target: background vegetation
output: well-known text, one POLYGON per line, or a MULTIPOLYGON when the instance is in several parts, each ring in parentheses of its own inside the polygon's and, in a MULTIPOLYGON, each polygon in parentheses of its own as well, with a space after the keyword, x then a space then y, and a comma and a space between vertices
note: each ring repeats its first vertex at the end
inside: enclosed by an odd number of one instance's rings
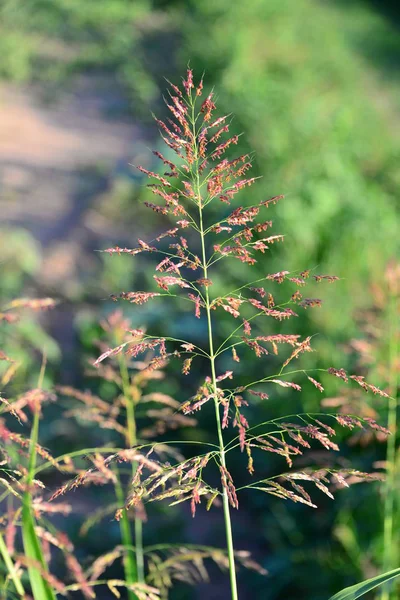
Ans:
MULTIPOLYGON (((285 194, 285 200, 274 208, 276 227, 287 239, 255 267, 260 273, 308 268, 342 277, 336 286, 315 289, 324 305, 310 314, 304 332, 317 333, 318 356, 310 357, 326 366, 356 366, 358 358, 350 339, 367 337, 360 327, 359 313, 375 302, 371 290, 382 289, 388 260, 399 258, 400 114, 400 56, 399 13, 395 3, 354 0, 252 0, 248 2, 180 0, 102 0, 82 2, 71 0, 3 0, 0 9, 0 72, 4 89, 27 93, 46 111, 75 92, 77 81, 102 79, 111 99, 100 115, 105 122, 130 122, 138 126, 131 141, 129 163, 151 159, 144 146, 157 144, 157 134, 149 112, 162 110, 163 75, 175 81, 189 61, 196 73, 206 72, 207 86, 216 88, 220 110, 234 113, 233 132, 242 133, 240 151, 255 150, 255 173, 264 180, 245 194, 247 203, 278 194, 285 194)), ((80 173, 80 194, 69 198, 71 204, 91 199, 87 209, 78 213, 75 227, 89 235, 71 237, 58 260, 72 260, 75 266, 58 286, 46 274, 55 250, 45 242, 39 228, 8 207, 19 206, 18 190, 10 195, 3 177, 0 202, 5 207, 1 235, 0 298, 3 303, 18 295, 51 295, 61 300, 58 308, 38 325, 22 321, 15 336, 4 344, 25 361, 26 370, 20 372, 16 385, 24 386, 39 347, 46 346, 49 359, 48 378, 106 394, 110 391, 85 377, 85 365, 99 331, 99 319, 115 308, 108 294, 143 287, 148 274, 132 257, 115 259, 92 252, 110 245, 130 245, 138 236, 152 239, 159 225, 140 202, 148 198, 142 178, 130 170, 126 155, 117 160, 86 165, 80 173)), ((245 496, 235 526, 239 546, 249 549, 270 574, 267 580, 244 572, 239 581, 245 598, 322 600, 345 585, 378 572, 381 563, 383 516, 382 486, 373 484, 338 493, 335 503, 321 497, 318 510, 266 501, 264 496, 245 496)), ((147 529, 147 538, 216 543, 216 532, 201 512, 191 524, 176 510, 174 527, 170 527, 170 514, 158 513, 147 529)), ((153 330, 175 321, 182 329, 199 327, 191 312, 178 314, 145 306, 125 309, 134 326, 150 323, 153 330)), ((62 422, 55 407, 44 429, 48 446, 69 450, 79 445, 82 432, 76 424, 62 422)), ((316 409, 320 404, 319 391, 306 389, 301 395, 286 395, 257 408, 261 419, 277 408, 291 412, 316 409)), ((385 445, 374 440, 364 447, 358 443, 347 444, 343 459, 366 471, 385 457, 385 445)), ((70 533, 84 558, 106 549, 107 540, 89 536, 78 539, 79 524, 96 499, 87 494, 70 533)), ((381 365, 388 361, 382 347, 371 358, 375 385, 386 385, 381 365)), ((194 383, 182 391, 173 378, 162 389, 183 402, 194 383)), ((217 285, 233 287, 241 273, 236 269, 224 273, 217 285)), ((212 573, 214 598, 224 594, 217 571, 212 573)), ((384 403, 369 402, 385 421, 387 412, 384 403)), ((194 597, 183 586, 173 598, 194 597)), ((118 536, 118 527, 110 523, 107 535, 118 536)), ((96 427, 84 433, 98 442, 96 427)), ((200 418, 200 426, 207 435, 207 416, 200 418)), ((326 381, 328 395, 339 391, 326 381)), ((236 477, 240 485, 242 465, 238 465, 236 477)), ((2 168, 10 165, 4 150, 2 168)), ((246 374, 258 365, 245 364, 246 374)), ((47 199, 47 209, 52 212, 52 198, 47 199)), ((207 334, 199 328, 199 340, 207 334)), ((274 460, 266 468, 274 472, 274 460)))

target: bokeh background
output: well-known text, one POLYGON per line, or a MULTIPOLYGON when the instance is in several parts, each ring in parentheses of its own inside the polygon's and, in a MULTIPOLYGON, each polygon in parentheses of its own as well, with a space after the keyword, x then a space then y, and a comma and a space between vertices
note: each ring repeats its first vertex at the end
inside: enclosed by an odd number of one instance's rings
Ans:
MULTIPOLYGON (((84 375, 88 359, 96 353, 93 343, 99 333, 99 321, 116 308, 109 294, 152 285, 152 261, 103 255, 95 251, 113 245, 133 247, 137 238, 152 239, 162 225, 143 205, 146 181, 129 163, 155 168, 149 148, 162 148, 150 111, 163 115, 164 77, 178 83, 189 61, 198 77, 204 72, 207 88, 215 87, 220 113, 234 113, 233 130, 241 132, 240 151, 255 151, 254 173, 264 179, 242 196, 242 203, 283 193, 287 198, 274 208, 275 232, 284 233, 287 239, 255 268, 258 273, 308 268, 342 277, 335 285, 317 288, 324 307, 307 313, 297 332, 317 334, 312 364, 353 368, 360 362, 351 340, 368 336, 360 325, 366 310, 380 299, 379 310, 384 313, 385 273, 389 261, 399 259, 400 117, 400 10, 395 0, 250 0, 246 2, 203 0, 1 0, 0 13, 0 299, 3 304, 18 296, 55 297, 60 304, 38 320, 21 320, 15 334, 1 341, 24 362, 16 386, 34 385, 39 351, 45 346, 50 361, 46 377, 52 382, 108 393, 84 375)), ((267 578, 244 571, 240 573, 241 598, 324 600, 337 589, 378 572, 382 555, 382 487, 373 483, 338 492, 335 502, 318 495, 318 510, 245 493, 234 521, 236 547, 251 550, 255 559, 270 571, 267 578)), ((193 522, 187 512, 157 506, 146 528, 146 542, 167 541, 224 545, 224 536, 218 512, 201 512, 193 522)), ((79 538, 79 523, 99 502, 98 491, 77 495, 74 513, 65 525, 83 562, 118 543, 118 526, 107 521, 104 529, 79 538)), ((81 447, 83 434, 87 445, 105 442, 104 432, 64 420, 56 405, 42 424, 42 441, 57 454, 81 447)), ((169 333, 171 324, 183 331, 190 328, 200 341, 206 337, 201 323, 170 304, 122 308, 135 325, 169 333)), ((254 408, 253 422, 275 413, 318 409, 321 399, 318 391, 305 386, 305 392, 282 395, 274 402, 254 408)), ((344 435, 342 459, 364 471, 385 458, 385 444, 376 440, 350 440, 344 435)), ((211 583, 194 589, 177 585, 170 598, 227 598, 226 577, 210 567, 211 583)), ((376 385, 385 385, 385 333, 365 370, 376 385)), ((180 400, 186 400, 197 384, 194 375, 183 384, 175 373, 161 386, 180 400)), ((200 415, 197 436, 212 437, 212 423, 206 414, 200 415)), ((224 272, 221 284, 233 287, 243 274, 235 269, 224 272)), ((385 421, 386 405, 373 398, 367 408, 385 421)), ((241 463, 231 468, 239 484, 247 478, 241 463)), ((334 383, 326 382, 328 397, 343 393, 334 383)), ((279 463, 273 460, 260 468, 272 473, 279 463)), ((246 364, 246 373, 259 366, 246 364)))

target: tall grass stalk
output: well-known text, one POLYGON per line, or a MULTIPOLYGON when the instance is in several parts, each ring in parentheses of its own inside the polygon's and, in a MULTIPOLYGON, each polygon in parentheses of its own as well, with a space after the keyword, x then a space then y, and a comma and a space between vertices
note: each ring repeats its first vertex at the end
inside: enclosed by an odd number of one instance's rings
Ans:
MULTIPOLYGON (((35 600, 55 600, 56 597, 52 588, 46 579, 45 576, 48 571, 40 541, 36 532, 36 524, 33 511, 31 487, 32 487, 36 468, 37 447, 39 435, 39 427, 40 405, 34 405, 33 410, 33 421, 30 435, 28 471, 26 479, 26 490, 23 495, 22 504, 22 535, 25 554, 28 561, 28 572, 33 595, 35 600)), ((46 363, 46 360, 44 356, 38 382, 38 388, 42 389, 46 363)))
POLYGON ((0 533, 0 554, 3 560, 9 576, 13 583, 17 594, 23 598, 25 598, 25 592, 22 583, 6 545, 2 535, 0 533))
MULTIPOLYGON (((124 509, 120 523, 121 535, 124 545, 127 549, 124 559, 124 564, 126 579, 127 583, 144 582, 144 562, 142 521, 136 516, 134 522, 135 539, 133 544, 130 522, 127 511, 124 509)), ((135 414, 135 399, 133 395, 125 356, 119 356, 119 368, 122 382, 122 386, 126 407, 127 429, 127 444, 131 448, 137 445, 137 428, 135 414)), ((120 503, 124 496, 120 481, 118 478, 117 489, 117 498, 120 503)), ((128 589, 128 596, 129 600, 137 600, 136 594, 128 589)), ((136 463, 132 463, 132 476, 134 476, 137 467, 136 463)))
MULTIPOLYGON (((123 560, 124 569, 126 582, 129 584, 135 583, 138 579, 137 564, 136 565, 134 546, 131 529, 129 518, 126 509, 122 513, 119 523, 121 538, 121 540, 126 550, 123 560)), ((120 504, 124 502, 125 494, 118 474, 115 470, 116 476, 115 491, 117 500, 120 504)), ((137 600, 137 596, 130 590, 128 590, 128 596, 129 600, 137 600)))
MULTIPOLYGON (((208 287, 206 287, 205 294, 205 308, 207 317, 207 321, 209 348, 209 356, 212 378, 212 382, 214 397, 214 401, 220 460, 223 467, 226 468, 225 447, 222 431, 220 412, 220 408, 218 400, 218 388, 216 378, 214 345, 212 319, 211 315, 210 298, 208 287)), ((229 571, 232 600, 237 600, 238 596, 234 550, 229 500, 226 488, 224 486, 223 491, 223 507, 226 537, 229 562, 229 571)), ((199 199, 199 232, 201 243, 201 257, 204 280, 208 280, 208 262, 206 254, 202 199, 200 185, 199 162, 199 155, 196 142, 195 145, 194 161, 192 183, 199 199)), ((194 102, 192 108, 192 123, 194 140, 197 139, 194 111, 194 102)))
MULTIPOLYGON (((390 299, 390 304, 388 314, 388 326, 390 334, 389 351, 389 393, 390 397, 388 401, 388 428, 392 433, 387 442, 386 467, 387 475, 384 490, 384 529, 383 544, 384 548, 383 563, 383 571, 385 572, 395 568, 397 558, 399 555, 398 550, 395 546, 394 533, 394 523, 395 503, 397 490, 396 481, 396 467, 397 459, 396 455, 397 421, 398 400, 397 396, 398 382, 398 367, 397 363, 399 356, 399 343, 398 318, 400 306, 399 301, 399 295, 395 293, 395 290, 391 290, 390 299)), ((391 585, 387 584, 382 588, 381 600, 389 600, 391 597, 391 585)))
MULTIPOLYGON (((188 339, 154 336, 140 329, 125 329, 129 335, 116 347, 107 349, 95 362, 95 367, 109 357, 119 356, 121 365, 127 356, 135 358, 142 354, 153 355, 145 368, 151 372, 171 360, 182 360, 182 375, 189 375, 194 360, 200 358, 208 364, 207 375, 201 377, 197 391, 178 407, 185 417, 196 412, 208 403, 214 407, 217 445, 204 444, 206 451, 190 458, 179 457, 175 464, 150 458, 157 444, 150 451, 139 445, 130 460, 138 463, 126 503, 116 513, 118 519, 128 508, 140 506, 143 502, 169 499, 171 505, 189 502, 193 517, 197 506, 205 498, 208 511, 221 498, 225 525, 231 600, 238 600, 235 560, 241 562, 241 553, 234 550, 230 508, 239 509, 237 493, 244 489, 251 489, 315 508, 315 504, 302 484, 313 485, 329 497, 333 497, 328 484, 347 486, 355 480, 375 478, 353 469, 344 469, 341 465, 292 471, 293 459, 318 442, 325 450, 338 451, 340 447, 333 441, 336 430, 322 420, 328 419, 350 430, 367 426, 387 434, 387 430, 371 419, 356 418, 352 415, 314 414, 277 415, 269 420, 251 427, 246 416, 247 408, 254 397, 260 402, 269 400, 272 385, 300 392, 301 386, 290 377, 304 374, 306 383, 324 392, 322 384, 303 369, 285 369, 303 353, 312 352, 311 336, 301 339, 301 335, 271 326, 274 321, 279 323, 300 316, 296 311, 322 305, 319 298, 302 297, 308 281, 333 283, 338 277, 331 275, 310 274, 309 270, 293 273, 282 271, 251 280, 218 296, 218 273, 214 279, 214 265, 222 260, 239 262, 248 268, 264 257, 272 245, 283 241, 284 235, 268 235, 273 221, 264 220, 263 212, 284 196, 262 199, 256 204, 227 209, 240 191, 254 184, 258 178, 244 175, 252 167, 249 153, 229 160, 224 154, 238 142, 239 136, 225 137, 229 130, 230 115, 215 118, 214 92, 209 93, 197 109, 196 104, 203 91, 203 80, 195 88, 192 72, 189 68, 182 89, 172 84, 166 104, 173 116, 163 121, 156 118, 164 142, 178 157, 176 163, 157 151, 152 151, 166 166, 162 174, 137 166, 151 181, 147 187, 157 198, 157 203, 145 201, 145 205, 168 219, 169 228, 149 243, 140 239, 136 248, 107 248, 106 253, 136 255, 147 251, 161 256, 153 277, 158 291, 127 291, 114 296, 138 306, 156 298, 164 297, 190 303, 194 310, 194 317, 204 322, 207 340, 204 348, 196 344, 193 336, 188 339), (247 458, 247 469, 251 477, 255 471, 252 453, 255 449, 273 453, 286 460, 287 472, 271 476, 263 467, 263 478, 237 488, 227 465, 226 454, 238 448, 247 458), (282 352, 285 357, 275 375, 267 375, 246 384, 245 372, 238 373, 234 365, 243 361, 259 360, 268 355, 269 366, 275 371, 276 357, 282 352), (226 313, 231 321, 231 332, 217 349, 216 342, 217 329, 213 325, 212 310, 216 324, 226 313), (216 488, 207 482, 205 471, 208 464, 218 465, 221 483, 216 488), (233 426, 236 435, 225 445, 222 429, 233 426), (280 288, 283 283, 291 289, 289 299, 280 300, 280 288), (216 222, 214 210, 208 208, 212 201, 221 214, 216 222), (266 317, 270 326, 264 324, 266 317)), ((313 370, 313 376, 323 371, 347 383, 353 382, 367 391, 386 397, 387 393, 366 382, 362 376, 349 374, 341 367, 313 370)), ((136 440, 133 433, 135 398, 130 406, 129 445, 136 440)), ((125 398, 130 399, 129 378, 124 366, 122 372, 125 398)))

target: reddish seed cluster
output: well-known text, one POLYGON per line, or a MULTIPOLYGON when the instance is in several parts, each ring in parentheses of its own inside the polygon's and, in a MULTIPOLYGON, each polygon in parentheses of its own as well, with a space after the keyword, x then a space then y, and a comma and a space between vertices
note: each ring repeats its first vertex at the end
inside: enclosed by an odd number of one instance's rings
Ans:
POLYGON ((231 476, 227 469, 222 465, 220 465, 221 479, 222 485, 227 492, 228 498, 230 503, 232 507, 237 509, 239 508, 238 499, 236 494, 236 490, 231 476))
POLYGON ((25 308, 30 309, 36 311, 41 311, 53 308, 56 306, 57 302, 52 298, 45 298, 33 299, 25 298, 21 298, 12 301, 7 307, 7 309, 14 309, 25 308))
POLYGON ((305 308, 313 307, 317 307, 321 306, 322 302, 320 299, 312 298, 305 298, 299 302, 299 305, 305 308))
POLYGON ((388 399, 389 395, 385 391, 372 384, 368 384, 365 380, 363 376, 351 375, 349 376, 343 368, 339 369, 336 369, 332 367, 328 369, 328 373, 329 373, 341 379, 346 383, 348 383, 349 379, 353 380, 361 386, 364 390, 368 392, 370 390, 375 394, 379 395, 388 399))
POLYGON ((328 373, 329 373, 341 379, 347 383, 348 381, 348 377, 344 369, 343 368, 339 369, 337 369, 332 367, 328 369, 328 373))
POLYGON ((338 278, 340 277, 328 275, 315 275, 313 276, 316 281, 316 282, 320 282, 324 280, 329 281, 327 282, 332 283, 340 279, 338 278))
POLYGON ((149 300, 160 295, 159 293, 149 292, 123 292, 118 295, 119 296, 113 295, 110 297, 115 301, 122 299, 127 300, 132 303, 140 305, 145 303, 149 300))
POLYGON ((307 352, 311 352, 313 351, 310 345, 311 337, 307 337, 303 342, 296 342, 296 347, 288 358, 283 364, 283 367, 286 367, 293 359, 298 358, 298 356, 302 353, 307 352))
MULTIPOLYGON (((252 167, 248 153, 233 159, 224 158, 225 151, 238 142, 237 134, 225 140, 220 139, 230 132, 227 116, 212 118, 216 106, 211 92, 202 103, 194 122, 191 115, 197 98, 202 95, 203 85, 202 81, 195 89, 192 72, 189 68, 182 90, 172 84, 167 106, 172 116, 164 122, 156 118, 166 145, 178 155, 176 163, 157 150, 152 153, 170 170, 162 175, 139 165, 139 170, 153 181, 147 185, 150 191, 165 202, 164 206, 148 204, 152 209, 173 217, 184 215, 184 219, 177 220, 177 225, 156 237, 158 242, 167 237, 178 237, 179 228, 192 228, 198 231, 199 225, 196 215, 198 208, 205 208, 212 199, 218 199, 229 204, 238 192, 256 181, 255 177, 243 178, 244 174, 252 167), (171 184, 171 179, 180 177, 182 190, 171 184)), ((272 226, 272 220, 256 222, 261 210, 283 198, 283 196, 275 196, 252 206, 235 208, 225 219, 210 226, 204 235, 227 233, 228 237, 225 242, 213 244, 214 254, 211 261, 226 257, 235 258, 250 265, 256 262, 255 252, 265 253, 271 244, 284 238, 280 235, 273 235, 260 239, 259 234, 272 226)), ((127 253, 134 255, 143 252, 160 252, 164 255, 155 270, 166 274, 153 276, 157 286, 170 295, 170 288, 195 289, 187 293, 187 299, 193 303, 196 318, 201 318, 201 309, 205 306, 202 288, 212 285, 210 277, 197 277, 194 281, 185 277, 182 269, 203 270, 202 258, 189 250, 187 239, 182 237, 170 245, 167 252, 138 239, 138 248, 109 248, 107 252, 116 254, 127 253)), ((219 307, 237 319, 245 302, 266 316, 281 321, 297 315, 292 309, 275 307, 274 297, 262 287, 249 288, 267 301, 266 305, 253 298, 234 297, 215 298, 209 306, 214 310, 219 307)), ((300 277, 289 277, 288 270, 265 276, 265 280, 281 284, 286 278, 298 285, 304 285, 309 272, 302 272, 300 277)), ((157 296, 157 292, 126 292, 117 296, 136 304, 141 304, 157 296)), ((269 352, 255 340, 242 340, 255 351, 258 357, 269 352)), ((293 294, 292 302, 300 301, 303 307, 319 305, 319 300, 302 298, 293 294)), ((244 319, 243 330, 245 336, 251 336, 250 320, 244 319)), ((317 281, 334 281, 334 276, 315 276, 317 281)), ((235 347, 232 352, 234 362, 241 360, 235 347)), ((277 354, 277 342, 272 341, 274 354, 277 354)), ((184 372, 189 368, 187 361, 184 372)))
POLYGON ((309 376, 307 376, 309 380, 319 391, 323 392, 324 390, 324 389, 321 383, 320 383, 313 378, 309 376))
POLYGON ((182 279, 177 277, 172 276, 168 276, 160 277, 154 276, 155 281, 156 281, 158 286, 162 289, 168 291, 170 286, 177 285, 182 288, 189 288, 190 286, 189 284, 182 279))

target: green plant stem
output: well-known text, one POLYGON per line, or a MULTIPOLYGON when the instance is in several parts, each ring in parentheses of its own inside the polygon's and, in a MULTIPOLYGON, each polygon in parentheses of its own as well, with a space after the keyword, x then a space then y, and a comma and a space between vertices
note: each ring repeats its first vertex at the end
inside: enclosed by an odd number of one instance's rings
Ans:
POLYGON ((25 596, 25 592, 23 586, 16 570, 15 566, 9 553, 7 547, 1 534, 0 535, 0 554, 3 560, 8 572, 11 579, 14 584, 17 594, 24 598, 25 596))
MULTIPOLYGON (((125 358, 124 356, 119 358, 119 364, 123 391, 126 404, 127 432, 127 442, 130 448, 137 445, 137 428, 135 414, 135 400, 131 392, 129 374, 125 358)), ((139 518, 135 517, 134 521, 135 541, 135 553, 134 558, 131 550, 127 554, 126 568, 128 568, 129 576, 135 578, 132 580, 127 580, 131 583, 137 582, 144 583, 144 562, 143 539, 143 529, 142 522, 139 518)), ((124 545, 132 546, 132 536, 131 536, 129 519, 126 511, 124 511, 121 521, 121 534, 124 541, 124 545)), ((128 596, 130 600, 136 599, 136 595, 132 591, 128 590, 128 596)), ((132 476, 134 476, 136 471, 137 466, 134 462, 132 465, 132 476)))
MULTIPOLYGON (((388 409, 388 429, 392 432, 387 441, 386 468, 387 472, 384 491, 385 498, 384 505, 384 531, 383 542, 384 546, 383 569, 384 572, 394 568, 395 557, 393 533, 393 525, 395 504, 396 486, 396 446, 397 412, 398 405, 397 396, 398 376, 396 363, 399 353, 399 343, 397 326, 399 305, 398 299, 392 293, 390 302, 389 317, 390 344, 389 351, 389 367, 390 371, 389 392, 390 395, 388 409)), ((381 600, 389 600, 391 593, 391 585, 384 585, 382 591, 381 600)))
MULTIPOLYGON (((128 584, 135 583, 138 579, 137 565, 135 559, 135 553, 131 531, 129 519, 126 511, 124 508, 119 523, 122 542, 126 550, 123 560, 125 575, 126 580, 128 584)), ((123 489, 118 474, 115 486, 117 500, 121 506, 125 503, 125 499, 123 489)), ((132 591, 128 589, 128 596, 129 600, 137 600, 136 594, 132 591)))
POLYGON ((141 519, 135 518, 134 522, 135 538, 136 560, 138 579, 139 583, 144 583, 145 579, 144 568, 144 560, 143 537, 143 523, 141 519))
POLYGON ((130 391, 130 385, 129 374, 128 369, 126 364, 126 360, 123 355, 119 360, 120 371, 122 380, 122 386, 125 399, 126 403, 127 419, 127 431, 128 429, 127 440, 129 446, 137 445, 137 429, 135 415, 135 411, 134 400, 130 391))
MULTIPOLYGON (((29 452, 28 472, 26 480, 26 490, 23 495, 22 504, 22 534, 24 549, 26 557, 34 563, 40 565, 42 572, 33 564, 28 564, 28 572, 33 595, 35 600, 55 600, 55 593, 43 574, 47 572, 47 566, 44 557, 40 541, 36 533, 36 524, 32 506, 32 494, 31 490, 33 484, 36 466, 37 448, 39 432, 39 426, 40 406, 34 406, 33 420, 30 437, 29 452)), ((46 361, 44 357, 38 383, 38 388, 42 388, 46 361)))
MULTIPOLYGON (((205 295, 205 299, 209 344, 209 350, 212 379, 212 383, 214 395, 214 403, 219 446, 219 454, 222 467, 226 469, 225 448, 222 432, 219 404, 217 391, 218 391, 215 368, 215 357, 213 341, 213 334, 209 292, 206 286, 205 295)), ((231 592, 232 600, 238 600, 237 582, 232 530, 229 500, 227 490, 223 486, 223 508, 229 564, 229 569, 231 592)), ((198 164, 196 160, 196 179, 195 183, 198 196, 199 208, 199 227, 201 240, 202 258, 202 264, 204 279, 208 279, 207 260, 205 246, 205 239, 203 223, 202 204, 200 190, 198 164)))

